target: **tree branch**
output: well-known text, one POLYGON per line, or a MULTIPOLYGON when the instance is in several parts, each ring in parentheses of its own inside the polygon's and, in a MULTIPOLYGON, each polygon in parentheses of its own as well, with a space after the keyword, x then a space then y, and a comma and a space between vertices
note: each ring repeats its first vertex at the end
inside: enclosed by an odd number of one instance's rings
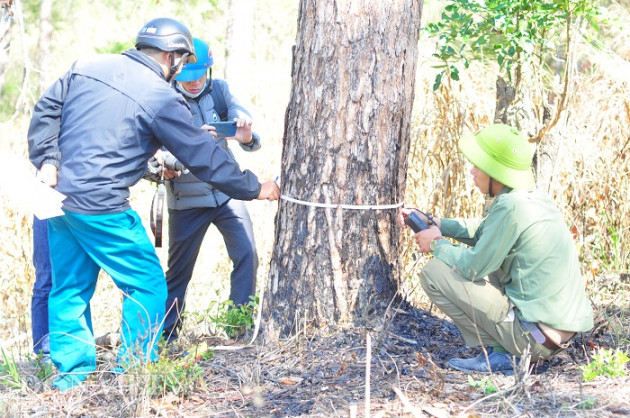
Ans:
POLYGON ((553 120, 547 125, 543 127, 532 141, 539 143, 546 134, 558 123, 560 116, 565 108, 568 100, 568 91, 570 80, 571 65, 573 52, 571 47, 572 43, 571 28, 572 30, 572 10, 568 9, 567 14, 566 34, 567 38, 567 56, 565 69, 565 73, 563 79, 563 89, 553 120))

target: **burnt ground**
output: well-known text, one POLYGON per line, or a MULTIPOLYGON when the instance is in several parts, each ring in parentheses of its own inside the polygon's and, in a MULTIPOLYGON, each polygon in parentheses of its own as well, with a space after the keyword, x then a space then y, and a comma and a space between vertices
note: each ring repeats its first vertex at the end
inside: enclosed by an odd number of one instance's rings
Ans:
MULTIPOLYGON (((366 358, 366 333, 370 333, 373 350, 370 366, 370 410, 372 415, 389 416, 409 416, 492 415, 521 415, 630 414, 629 399, 623 397, 604 400, 596 394, 602 410, 590 404, 588 409, 580 409, 580 401, 588 403, 596 396, 589 394, 589 388, 580 387, 581 375, 576 366, 587 362, 587 345, 593 345, 592 341, 579 339, 565 352, 548 361, 534 365, 531 375, 518 385, 515 377, 496 375, 491 378, 500 391, 487 398, 480 388, 475 388, 469 383, 468 374, 449 369, 445 363, 453 356, 469 356, 478 354, 480 349, 467 349, 456 327, 450 322, 418 309, 397 310, 395 317, 379 329, 342 329, 328 335, 311 336, 285 345, 272 352, 249 353, 258 357, 250 361, 257 366, 258 391, 254 394, 250 405, 243 403, 243 414, 257 416, 347 416, 356 411, 359 416, 365 416, 366 358)), ((243 355, 233 353, 229 355, 218 354, 214 361, 225 361, 221 366, 228 368, 239 361, 233 357, 243 355)), ((628 387, 628 379, 611 384, 628 387)), ((473 380, 482 380, 484 375, 472 375, 473 380)))
POLYGON ((406 308, 397 310, 378 326, 358 328, 342 328, 310 334, 306 333, 279 343, 244 346, 238 342, 206 337, 191 341, 200 352, 189 354, 190 364, 199 372, 192 377, 167 368, 160 370, 163 375, 170 375, 179 386, 177 390, 167 390, 166 378, 159 395, 147 391, 148 381, 138 374, 114 376, 107 373, 65 393, 50 390, 50 379, 43 383, 32 385, 33 389, 16 393, 21 400, 4 408, 5 415, 12 416, 274 416, 366 416, 366 384, 370 387, 369 411, 371 416, 562 416, 609 416, 630 415, 630 381, 627 377, 598 380, 594 383, 582 383, 578 366, 586 363, 588 354, 594 347, 610 345, 610 336, 602 326, 587 336, 578 337, 569 349, 551 360, 535 365, 531 376, 520 373, 515 376, 492 375, 486 383, 482 383, 485 375, 470 375, 447 368, 446 363, 451 356, 474 356, 480 349, 466 349, 458 330, 452 323, 420 309, 406 308), (215 348, 212 356, 203 354, 207 347, 222 344, 224 348, 215 348), (486 394, 482 387, 495 385, 499 392, 486 394), (372 350, 367 351, 369 333, 372 350), (370 369, 365 367, 370 356, 370 369))

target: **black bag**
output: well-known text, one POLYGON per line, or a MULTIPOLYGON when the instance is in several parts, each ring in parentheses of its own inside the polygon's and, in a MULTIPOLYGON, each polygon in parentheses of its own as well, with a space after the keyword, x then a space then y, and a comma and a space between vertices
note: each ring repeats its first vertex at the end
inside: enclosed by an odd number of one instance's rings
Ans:
POLYGON ((157 183, 157 188, 153 198, 150 214, 150 228, 154 236, 155 247, 158 248, 162 246, 162 236, 163 216, 165 189, 164 181, 157 183))

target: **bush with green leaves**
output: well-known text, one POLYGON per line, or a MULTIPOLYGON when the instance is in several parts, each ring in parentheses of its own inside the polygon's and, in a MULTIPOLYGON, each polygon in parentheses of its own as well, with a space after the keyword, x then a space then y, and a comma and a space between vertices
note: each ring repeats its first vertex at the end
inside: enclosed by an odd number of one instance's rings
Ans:
POLYGON ((585 410, 593 409, 597 402, 597 398, 591 397, 587 397, 586 399, 582 401, 577 405, 578 409, 585 410))
POLYGON ((185 396, 194 393, 203 374, 204 370, 195 360, 193 356, 186 356, 175 358, 171 358, 167 356, 161 356, 158 362, 148 364, 146 368, 147 393, 151 396, 161 396, 167 393, 171 393, 177 396, 185 396))
POLYGON ((254 316, 258 306, 258 298, 251 296, 248 304, 235 306, 233 302, 229 300, 222 303, 218 311, 217 315, 211 318, 212 322, 220 329, 221 329, 231 338, 241 335, 247 330, 251 329, 254 322, 254 316))
POLYGON ((524 63, 535 62, 543 66, 550 62, 549 58, 558 54, 558 51, 568 40, 564 31, 579 18, 590 20, 597 15, 599 2, 595 0, 541 0, 537 1, 521 0, 449 0, 442 13, 441 20, 427 25, 424 32, 439 39, 437 50, 434 56, 442 62, 442 70, 435 79, 434 91, 440 87, 443 78, 446 74, 455 80, 459 80, 459 63, 468 68, 472 59, 497 62, 506 79, 513 83, 524 63))
POLYGON ((51 377, 55 372, 55 367, 49 357, 48 360, 45 360, 43 353, 40 351, 32 361, 36 368, 37 372, 37 376, 43 381, 44 381, 51 377))
POLYGON ((626 376, 627 372, 625 369, 625 365, 630 359, 625 352, 618 350, 599 349, 593 356, 593 360, 588 364, 580 367, 582 374, 582 379, 585 381, 591 381, 600 376, 612 378, 626 376))
POLYGON ((481 388, 484 394, 489 394, 496 393, 498 390, 497 386, 491 381, 489 376, 486 376, 480 380, 475 380, 468 374, 468 383, 471 387, 476 388, 481 388))

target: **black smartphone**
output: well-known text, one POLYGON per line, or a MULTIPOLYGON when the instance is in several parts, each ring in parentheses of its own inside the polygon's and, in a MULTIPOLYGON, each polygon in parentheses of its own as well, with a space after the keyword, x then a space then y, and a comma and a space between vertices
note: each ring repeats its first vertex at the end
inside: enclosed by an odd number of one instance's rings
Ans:
POLYGON ((217 135, 217 138, 231 137, 235 135, 237 129, 236 122, 232 121, 233 122, 216 122, 208 123, 208 125, 215 127, 215 131, 217 135))

